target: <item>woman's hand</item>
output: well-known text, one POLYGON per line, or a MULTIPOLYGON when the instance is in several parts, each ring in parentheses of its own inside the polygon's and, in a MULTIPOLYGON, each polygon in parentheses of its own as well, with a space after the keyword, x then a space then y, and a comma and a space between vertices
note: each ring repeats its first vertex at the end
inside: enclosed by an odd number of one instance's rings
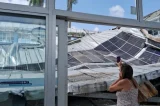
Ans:
POLYGON ((117 65, 119 68, 120 69, 122 65, 122 61, 121 61, 117 63, 117 65))
POLYGON ((122 78, 122 74, 120 72, 119 74, 119 80, 123 79, 122 78))

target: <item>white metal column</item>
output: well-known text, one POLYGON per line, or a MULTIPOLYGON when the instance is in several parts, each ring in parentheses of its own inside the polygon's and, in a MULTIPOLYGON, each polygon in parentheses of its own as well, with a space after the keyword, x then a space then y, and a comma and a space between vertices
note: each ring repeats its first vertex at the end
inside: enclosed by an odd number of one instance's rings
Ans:
POLYGON ((58 73, 57 71, 58 75, 57 73, 58 79, 58 96, 57 94, 58 98, 58 106, 67 106, 68 104, 68 91, 67 93, 68 89, 67 91, 68 87, 68 75, 67 64, 68 60, 67 62, 68 59, 67 58, 68 54, 67 56, 68 48, 68 39, 67 34, 68 36, 67 31, 67 21, 61 20, 57 20, 58 32, 58 73))
POLYGON ((139 21, 143 21, 143 7, 142 0, 136 0, 137 13, 137 20, 139 21))
POLYGON ((56 16, 53 12, 53 11, 55 8, 55 0, 48 0, 47 2, 47 6, 49 6, 45 9, 48 9, 48 14, 46 18, 46 36, 47 34, 46 39, 46 54, 45 58, 46 56, 45 63, 45 87, 44 85, 45 90, 44 101, 44 106, 55 106, 55 87, 56 83, 55 72, 56 68, 55 64, 56 54, 56 16))

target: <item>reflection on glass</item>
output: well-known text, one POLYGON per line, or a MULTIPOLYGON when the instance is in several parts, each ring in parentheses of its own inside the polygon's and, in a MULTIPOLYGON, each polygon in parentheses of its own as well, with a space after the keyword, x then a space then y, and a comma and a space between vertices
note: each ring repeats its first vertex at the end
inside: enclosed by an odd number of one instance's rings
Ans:
POLYGON ((136 11, 133 15, 133 11, 132 13, 131 9, 136 10, 136 5, 135 0, 115 0, 117 1, 111 0, 100 0, 102 1, 96 0, 56 0, 56 9, 58 9, 72 11, 86 13, 94 14, 99 15, 109 16, 125 18, 136 19, 136 11))
POLYGON ((32 6, 41 7, 45 7, 45 4, 46 0, 0 0, 0 2, 14 4, 25 5, 32 6))
MULTIPOLYGON (((14 92, 15 95, 24 95, 24 97, 15 96, 11 97, 11 99, 16 98, 16 100, 24 99, 24 100, 23 104, 27 103, 27 106, 33 105, 34 106, 35 103, 39 103, 40 100, 43 105, 43 103, 42 102, 44 98, 44 72, 43 74, 45 67, 45 36, 46 38, 45 30, 46 32, 45 25, 45 20, 43 19, 25 18, 21 17, 5 16, 0 16, 0 91, 1 93, 10 92, 14 92), (36 94, 33 92, 37 92, 36 94)), ((14 105, 18 105, 19 102, 18 102, 14 105)), ((0 99, 4 97, 0 96, 0 99)), ((2 103, 4 102, 3 100, 2 103)))

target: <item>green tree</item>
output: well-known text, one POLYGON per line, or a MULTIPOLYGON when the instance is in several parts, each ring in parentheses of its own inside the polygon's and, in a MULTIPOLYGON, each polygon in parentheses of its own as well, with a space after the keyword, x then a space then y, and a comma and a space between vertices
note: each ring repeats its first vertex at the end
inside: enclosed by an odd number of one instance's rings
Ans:
POLYGON ((32 6, 43 7, 44 1, 45 0, 26 0, 29 1, 29 5, 32 6))
MULTIPOLYGON (((72 11, 72 6, 74 3, 74 5, 78 3, 78 0, 67 0, 67 11, 72 11)), ((68 27, 71 28, 71 22, 68 22, 68 27)))

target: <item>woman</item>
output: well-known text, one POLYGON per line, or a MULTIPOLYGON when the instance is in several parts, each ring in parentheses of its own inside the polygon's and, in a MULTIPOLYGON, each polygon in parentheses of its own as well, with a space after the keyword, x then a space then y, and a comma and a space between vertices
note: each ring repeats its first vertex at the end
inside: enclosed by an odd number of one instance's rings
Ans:
POLYGON ((127 64, 123 64, 119 63, 118 64, 120 71, 119 75, 119 79, 110 86, 109 89, 110 92, 115 92, 116 90, 117 94, 116 92, 117 100, 117 106, 139 106, 138 101, 138 86, 136 82, 133 78, 133 70, 131 66, 127 64))

